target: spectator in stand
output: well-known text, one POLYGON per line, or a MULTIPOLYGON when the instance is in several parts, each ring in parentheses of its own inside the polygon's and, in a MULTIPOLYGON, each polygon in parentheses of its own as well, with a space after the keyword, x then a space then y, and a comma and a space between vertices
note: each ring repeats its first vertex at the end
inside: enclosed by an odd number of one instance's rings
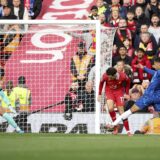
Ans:
POLYGON ((103 0, 98 0, 96 1, 96 5, 98 8, 98 15, 105 13, 106 9, 106 7, 103 0))
POLYGON ((87 54, 87 51, 85 49, 85 44, 84 42, 80 42, 78 45, 78 50, 76 54, 77 55, 74 55, 71 59, 70 69, 71 71, 72 77, 72 81, 73 81, 77 80, 79 85, 79 90, 83 90, 85 89, 85 85, 88 79, 88 75, 91 69, 94 65, 93 58, 93 56, 87 54))
POLYGON ((132 4, 131 0, 123 0, 123 6, 126 10, 127 12, 131 9, 132 5, 132 4))
POLYGON ((136 25, 137 31, 138 33, 140 31, 140 27, 142 24, 146 24, 149 25, 150 21, 145 15, 142 7, 138 6, 135 8, 135 19, 137 26, 136 25))
POLYGON ((160 21, 159 16, 158 16, 155 14, 153 14, 151 18, 151 25, 149 27, 148 32, 152 34, 154 37, 157 43, 157 45, 158 45, 160 37, 160 21))
POLYGON ((137 49, 136 52, 137 56, 134 56, 136 57, 132 60, 132 64, 131 64, 133 72, 133 84, 138 83, 138 84, 142 83, 142 81, 146 79, 150 79, 151 77, 151 75, 146 73, 145 72, 144 70, 138 67, 139 65, 140 64, 144 66, 144 67, 146 66, 147 68, 151 68, 151 64, 149 60, 145 54, 145 51, 144 50, 140 48, 141 49, 137 49))
POLYGON ((131 41, 127 38, 126 38, 123 43, 124 45, 127 49, 127 54, 128 56, 133 58, 134 56, 134 48, 132 46, 131 41))
POLYGON ((100 20, 101 25, 105 27, 111 27, 110 24, 109 25, 106 21, 106 18, 104 14, 100 14, 98 18, 98 20, 100 20))
POLYGON ((120 19, 119 22, 118 28, 116 32, 114 40, 114 45, 115 43, 116 47, 122 46, 125 39, 128 38, 132 43, 132 36, 131 32, 127 27, 127 23, 125 19, 120 19))
POLYGON ((115 66, 116 65, 118 61, 124 61, 125 64, 131 65, 132 58, 128 56, 127 55, 127 51, 126 47, 122 46, 120 47, 119 47, 118 51, 119 55, 114 57, 113 57, 112 61, 113 59, 112 65, 115 66))
POLYGON ((21 2, 20 0, 13 0, 12 2, 13 4, 11 12, 13 16, 14 15, 15 15, 19 18, 17 19, 21 19, 28 20, 29 18, 29 16, 27 8, 25 7, 24 6, 21 2))
POLYGON ((98 7, 96 6, 92 6, 90 10, 90 15, 89 13, 88 19, 93 20, 97 20, 98 18, 98 7))
POLYGON ((7 31, 8 32, 4 35, 3 40, 3 41, 0 45, 0 62, 1 66, 5 66, 6 63, 8 59, 9 59, 13 52, 15 52, 17 48, 19 45, 20 41, 19 26, 17 25, 11 24, 13 25, 9 25, 7 31))
MULTIPOLYGON (((140 30, 141 31, 137 33, 134 40, 134 48, 138 48, 138 46, 140 42, 140 37, 141 33, 145 33, 148 32, 149 26, 147 24, 143 24, 142 26, 141 24, 140 30)), ((151 34, 151 38, 150 36, 152 42, 154 43, 152 44, 156 44, 156 42, 155 37, 151 34)))
POLYGON ((134 16, 135 16, 133 12, 129 10, 127 13, 127 25, 128 29, 132 32, 133 37, 134 35, 134 34, 136 31, 136 21, 134 20, 134 16))
POLYGON ((112 8, 111 16, 108 20, 111 25, 111 26, 115 27, 118 27, 119 21, 120 20, 119 9, 117 8, 113 9, 112 8))
POLYGON ((150 61, 151 60, 152 60, 154 55, 156 55, 157 48, 157 44, 152 41, 151 36, 152 35, 148 32, 144 33, 141 33, 140 36, 140 41, 138 45, 139 46, 134 46, 137 48, 142 48, 145 52, 145 53, 150 61))
POLYGON ((107 9, 105 13, 106 18, 108 18, 111 14, 112 10, 116 10, 114 9, 119 10, 120 17, 125 18, 126 18, 126 12, 127 12, 125 7, 121 6, 120 1, 121 0, 113 0, 111 1, 112 3, 107 9))
POLYGON ((42 4, 43 0, 24 0, 24 7, 27 8, 29 14, 29 18, 32 19, 36 19, 40 13, 42 8, 42 4))
POLYGON ((131 7, 131 9, 134 13, 137 7, 141 7, 143 11, 143 12, 147 18, 149 18, 149 14, 147 8, 147 1, 149 0, 136 0, 136 4, 131 7))
POLYGON ((150 0, 148 4, 147 5, 147 9, 149 13, 149 14, 151 18, 153 14, 156 14, 159 18, 160 16, 160 1, 156 0, 150 0))
POLYGON ((3 10, 4 8, 3 7, 8 5, 8 1, 6 0, 0 0, 0 16, 1 18, 4 14, 3 10))
POLYGON ((5 6, 3 6, 3 16, 0 17, 0 19, 6 20, 7 19, 17 19, 17 15, 16 17, 15 15, 11 13, 11 7, 7 5, 5 6))
POLYGON ((118 73, 123 72, 131 79, 132 79, 132 70, 131 66, 128 65, 123 62, 125 61, 118 61, 116 65, 115 64, 114 69, 115 67, 118 73))

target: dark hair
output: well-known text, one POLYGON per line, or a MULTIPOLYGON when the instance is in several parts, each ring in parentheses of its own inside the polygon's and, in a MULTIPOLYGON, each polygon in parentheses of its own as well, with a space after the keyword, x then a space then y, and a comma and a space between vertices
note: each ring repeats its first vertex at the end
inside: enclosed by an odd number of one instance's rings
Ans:
POLYGON ((20 76, 18 79, 18 83, 21 84, 25 84, 26 82, 25 77, 24 76, 20 76))
POLYGON ((157 57, 157 56, 153 58, 153 61, 156 62, 160 63, 160 57, 157 57))
POLYGON ((11 6, 9 5, 5 5, 4 7, 3 5, 3 9, 7 8, 11 9, 11 6))
POLYGON ((94 5, 93 5, 90 10, 97 10, 98 12, 98 7, 94 5))
POLYGON ((6 89, 12 89, 13 87, 13 81, 8 81, 6 84, 6 89))
POLYGON ((4 69, 2 68, 0 68, 0 77, 4 77, 5 73, 4 69))
POLYGON ((141 52, 145 53, 144 49, 143 48, 139 48, 135 51, 137 52, 141 52))
POLYGON ((132 10, 128 10, 127 13, 128 15, 128 13, 132 13, 134 16, 135 14, 132 10))
POLYGON ((111 67, 107 69, 106 74, 109 76, 114 76, 117 72, 117 70, 113 67, 111 67))
POLYGON ((84 42, 80 42, 78 45, 78 47, 83 48, 85 48, 85 43, 84 42))
POLYGON ((133 133, 136 134, 145 134, 143 133, 139 130, 137 130, 133 133))
MULTIPOLYGON (((126 51, 127 49, 124 45, 120 45, 118 48, 118 53, 121 48, 125 48, 126 51)), ((124 41, 125 41, 125 40, 124 39, 124 41)))
POLYGON ((158 15, 154 13, 155 14, 152 14, 151 18, 154 17, 158 17, 159 19, 159 16, 158 15))

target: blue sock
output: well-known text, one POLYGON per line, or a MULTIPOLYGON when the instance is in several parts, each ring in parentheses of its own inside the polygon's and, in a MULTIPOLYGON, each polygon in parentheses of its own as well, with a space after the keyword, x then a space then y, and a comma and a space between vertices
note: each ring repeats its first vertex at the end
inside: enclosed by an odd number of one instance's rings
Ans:
POLYGON ((3 118, 7 120, 9 124, 15 128, 16 129, 18 127, 16 123, 12 117, 7 113, 4 113, 3 116, 3 118))
POLYGON ((4 93, 2 89, 0 91, 0 95, 2 98, 2 99, 7 105, 8 107, 10 104, 10 102, 6 95, 4 93))

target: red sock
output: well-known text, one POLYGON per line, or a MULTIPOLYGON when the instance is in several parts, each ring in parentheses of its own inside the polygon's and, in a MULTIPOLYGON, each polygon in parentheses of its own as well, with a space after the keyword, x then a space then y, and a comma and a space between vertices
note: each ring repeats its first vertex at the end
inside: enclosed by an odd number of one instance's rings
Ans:
POLYGON ((116 115, 115 111, 113 111, 109 112, 109 113, 113 122, 116 120, 116 115))
POLYGON ((126 120, 123 120, 123 124, 127 132, 129 131, 129 126, 128 119, 124 119, 126 120))

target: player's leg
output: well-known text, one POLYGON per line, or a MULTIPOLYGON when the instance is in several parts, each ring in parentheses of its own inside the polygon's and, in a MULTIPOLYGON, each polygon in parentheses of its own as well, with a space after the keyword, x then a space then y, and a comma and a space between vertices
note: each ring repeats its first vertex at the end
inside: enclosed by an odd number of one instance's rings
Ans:
MULTIPOLYGON (((125 128, 128 135, 130 136, 131 134, 129 126, 128 118, 124 119, 123 120, 123 124, 125 128)), ((118 106, 117 109, 118 107, 118 111, 121 116, 124 112, 124 107, 122 106, 118 106)))
POLYGON ((114 101, 112 99, 108 99, 106 102, 105 108, 106 107, 108 107, 109 113, 111 118, 113 122, 116 120, 116 114, 114 110, 114 101))
MULTIPOLYGON (((114 97, 113 97, 110 95, 108 95, 108 100, 107 98, 106 104, 108 107, 109 113, 112 120, 113 123, 116 119, 116 112, 114 110, 114 97)), ((119 129, 118 125, 116 126, 114 126, 113 134, 115 135, 118 134, 118 129, 119 129)))
POLYGON ((127 119, 131 114, 145 108, 146 107, 151 106, 149 105, 153 104, 153 100, 152 96, 144 95, 139 99, 138 99, 134 105, 128 110, 118 117, 112 124, 112 126, 117 126, 115 125, 119 124, 120 121, 123 120, 127 119))
MULTIPOLYGON (((119 113, 121 116, 124 112, 124 101, 123 92, 120 90, 118 90, 115 94, 115 102, 119 113)), ((129 127, 128 118, 124 119, 123 120, 123 124, 126 130, 128 135, 130 136, 131 134, 129 127)))
POLYGON ((141 109, 138 107, 138 106, 134 104, 131 108, 131 109, 128 110, 119 116, 112 124, 113 126, 117 126, 115 125, 119 124, 119 122, 124 120, 127 119, 130 115, 139 110, 141 109))
POLYGON ((18 126, 12 117, 7 113, 5 111, 1 106, 0 108, 0 114, 3 118, 7 120, 7 121, 11 126, 15 128, 15 130, 19 133, 23 133, 23 132, 18 126))

